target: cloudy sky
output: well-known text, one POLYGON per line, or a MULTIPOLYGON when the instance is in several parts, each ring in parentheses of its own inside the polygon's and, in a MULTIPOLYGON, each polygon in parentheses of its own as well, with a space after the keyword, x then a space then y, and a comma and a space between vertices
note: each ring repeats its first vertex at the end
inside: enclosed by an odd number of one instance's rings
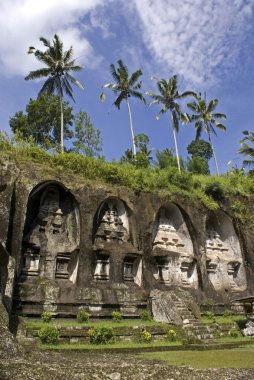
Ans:
MULTIPOLYGON (((103 152, 107 160, 118 159, 131 144, 127 108, 124 103, 120 111, 112 106, 113 96, 110 91, 106 91, 106 101, 100 104, 99 95, 103 84, 112 81, 109 70, 109 65, 122 58, 131 73, 141 67, 143 74, 143 91, 156 91, 154 82, 150 76, 169 79, 174 73, 178 75, 180 92, 187 90, 206 91, 207 99, 219 98, 217 112, 225 113, 228 118, 226 122, 227 132, 219 132, 214 141, 220 167, 222 172, 228 171, 227 161, 232 160, 233 165, 241 166, 242 159, 237 153, 243 130, 253 130, 252 115, 254 107, 254 71, 253 67, 254 55, 253 43, 254 39, 254 0, 140 0, 45 0, 41 2, 33 0, 1 0, 0 5, 0 110, 1 129, 9 130, 9 118, 19 110, 24 110, 30 98, 35 98, 43 82, 24 81, 24 77, 31 70, 38 68, 38 63, 33 55, 27 55, 28 46, 42 47, 39 40, 41 36, 51 39, 55 33, 59 34, 67 50, 72 44, 77 62, 85 68, 76 77, 85 85, 85 90, 74 89, 75 105, 75 112, 82 109, 88 112, 95 127, 101 130, 104 143, 103 152)), ((155 117, 159 109, 154 106, 150 108, 131 98, 135 134, 144 133, 150 137, 150 146, 155 149, 173 148, 173 139, 169 115, 164 115, 157 121, 155 117)), ((195 135, 193 124, 181 127, 178 137, 180 154, 186 159, 186 148, 195 135)), ((213 162, 210 169, 214 172, 213 162)))

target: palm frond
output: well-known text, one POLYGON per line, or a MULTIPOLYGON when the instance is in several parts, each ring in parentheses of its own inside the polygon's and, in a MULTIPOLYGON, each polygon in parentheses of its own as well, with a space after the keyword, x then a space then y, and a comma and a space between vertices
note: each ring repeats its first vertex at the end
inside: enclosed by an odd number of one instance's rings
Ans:
POLYGON ((39 37, 41 38, 39 39, 44 45, 45 46, 49 48, 50 46, 50 41, 43 37, 39 37))
POLYGON ((142 76, 143 73, 142 73, 141 69, 139 69, 135 71, 131 76, 129 80, 129 85, 130 87, 134 86, 137 81, 138 80, 140 76, 142 76))
POLYGON ((68 73, 65 74, 68 79, 69 80, 81 89, 83 90, 84 88, 84 86, 76 79, 71 75, 68 73))
POLYGON ((173 128, 178 134, 179 128, 179 121, 177 112, 175 109, 171 111, 172 123, 173 128))
POLYGON ((115 65, 113 64, 111 64, 110 67, 110 71, 112 76, 117 83, 120 84, 120 79, 119 75, 116 71, 115 65))
POLYGON ((51 71, 49 68, 43 68, 41 69, 35 70, 30 72, 24 79, 27 80, 40 79, 38 78, 44 77, 48 77, 46 76, 50 75, 51 71))
POLYGON ((214 99, 210 101, 207 108, 207 113, 211 113, 216 107, 218 103, 218 99, 214 99))
POLYGON ((65 65, 70 65, 70 60, 72 59, 73 53, 73 47, 71 46, 68 50, 64 52, 63 57, 63 61, 65 65))
POLYGON ((43 94, 47 93, 48 94, 53 94, 56 90, 56 82, 54 78, 51 77, 46 80, 38 94, 38 98, 43 94))
POLYGON ((120 109, 120 106, 123 100, 127 99, 126 98, 125 94, 122 92, 120 94, 114 102, 113 104, 119 109, 120 109))
POLYGON ((130 95, 141 100, 145 105, 146 103, 146 101, 142 94, 143 93, 137 92, 139 91, 130 90, 130 95))
POLYGON ((213 113, 213 117, 217 118, 226 119, 227 119, 226 115, 221 113, 213 113))

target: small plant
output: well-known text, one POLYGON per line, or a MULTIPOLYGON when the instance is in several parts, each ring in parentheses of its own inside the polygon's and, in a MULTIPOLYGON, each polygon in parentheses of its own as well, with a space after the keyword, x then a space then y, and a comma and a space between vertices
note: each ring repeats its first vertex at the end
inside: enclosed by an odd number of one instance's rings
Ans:
POLYGON ((107 328, 104 327, 100 328, 88 329, 88 334, 90 339, 90 343, 93 344, 107 344, 113 342, 113 331, 111 328, 107 328))
POLYGON ((89 322, 88 321, 90 317, 90 315, 86 312, 83 310, 79 310, 77 314, 77 319, 79 323, 85 322, 89 322))
POLYGON ((59 331, 53 326, 48 325, 40 329, 38 333, 40 340, 43 344, 57 344, 59 340, 59 331))
POLYGON ((209 319, 213 319, 215 315, 214 313, 210 311, 206 311, 204 314, 205 317, 209 319))
POLYGON ((41 320, 42 318, 43 322, 48 323, 51 321, 52 317, 52 313, 48 311, 44 311, 41 315, 41 320))
POLYGON ((139 328, 135 331, 134 336, 134 341, 140 343, 150 343, 152 340, 152 336, 150 332, 149 332, 144 328, 139 328))
POLYGON ((111 313, 114 322, 120 323, 123 317, 123 314, 120 312, 114 311, 113 313, 112 311, 112 315, 111 313))
POLYGON ((229 335, 234 338, 236 338, 240 336, 240 332, 235 328, 233 328, 229 331, 229 335))
POLYGON ((148 310, 143 310, 140 314, 139 316, 141 320, 146 321, 152 321, 153 317, 152 319, 152 315, 150 311, 148 310))
POLYGON ((177 333, 172 329, 171 329, 167 331, 165 338, 165 340, 171 342, 176 341, 177 337, 177 333))
POLYGON ((235 314, 233 310, 224 310, 223 315, 223 317, 229 317, 234 315, 235 314))

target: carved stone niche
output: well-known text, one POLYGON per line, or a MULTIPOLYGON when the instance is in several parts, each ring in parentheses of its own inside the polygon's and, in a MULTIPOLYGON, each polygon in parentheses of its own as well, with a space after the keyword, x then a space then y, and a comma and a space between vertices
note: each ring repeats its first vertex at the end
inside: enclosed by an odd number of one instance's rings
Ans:
POLYGON ((129 241, 129 228, 128 217, 126 209, 123 202, 117 198, 112 197, 103 202, 98 211, 95 219, 94 228, 94 240, 95 244, 102 242, 125 242, 129 241))
POLYGON ((245 268, 244 270, 242 255, 239 242, 231 220, 222 210, 211 212, 207 220, 206 245, 206 264, 208 276, 211 282, 216 290, 223 290, 240 291, 245 290, 247 286, 245 268))
POLYGON ((21 270, 22 275, 29 276, 37 276, 54 279, 55 278, 68 279, 75 282, 78 262, 79 237, 79 212, 77 204, 73 196, 61 185, 55 182, 48 182, 38 186, 31 192, 28 203, 23 239, 23 264, 21 270), (73 264, 74 256, 76 262, 73 264), (70 266, 68 262, 72 262, 70 266))
POLYGON ((161 283, 169 286, 174 285, 197 288, 198 284, 196 265, 194 258, 193 246, 187 227, 180 210, 176 205, 170 204, 160 209, 157 215, 153 230, 153 255, 155 259, 154 277, 161 283))
POLYGON ((109 281, 109 271, 110 267, 109 256, 107 255, 102 255, 98 254, 96 258, 96 265, 94 273, 94 279, 97 281, 109 281))

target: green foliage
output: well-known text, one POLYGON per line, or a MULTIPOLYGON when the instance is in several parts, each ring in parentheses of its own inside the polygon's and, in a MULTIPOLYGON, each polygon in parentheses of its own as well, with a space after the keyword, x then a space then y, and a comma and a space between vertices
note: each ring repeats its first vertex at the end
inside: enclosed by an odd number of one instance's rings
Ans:
POLYGON ((241 336, 240 331, 235 328, 233 328, 229 331, 229 335, 234 338, 239 338, 237 337, 241 336))
POLYGON ((253 167, 254 165, 254 141, 254 132, 243 131, 243 133, 245 137, 240 141, 241 147, 238 152, 238 153, 243 154, 243 155, 248 157, 248 159, 245 159, 243 162, 243 166, 245 167, 249 167, 247 166, 253 167), (250 145, 247 144, 252 144, 252 146, 250 145))
POLYGON ((171 329, 169 330, 168 330, 166 334, 165 339, 166 340, 170 342, 176 341, 177 339, 177 332, 176 334, 175 330, 171 329))
POLYGON ((49 325, 44 327, 39 330, 38 334, 40 341, 44 344, 57 344, 59 340, 59 333, 57 329, 54 327, 49 325))
POLYGON ((147 331, 144 327, 138 327, 134 332, 133 339, 135 342, 142 343, 150 343, 152 341, 152 337, 151 333, 147 331))
POLYGON ((77 319, 79 323, 86 322, 90 321, 89 320, 90 316, 88 313, 81 309, 81 310, 78 311, 77 315, 77 319))
POLYGON ((214 319, 215 315, 212 311, 205 311, 207 312, 203 312, 205 313, 203 314, 206 318, 210 319, 214 319))
MULTIPOLYGON (((165 148, 167 149, 165 149, 161 151, 157 150, 156 153, 156 159, 155 164, 158 168, 163 169, 165 169, 169 167, 176 167, 177 169, 177 159, 175 155, 174 156, 174 151, 171 149, 165 148)), ((180 165, 182 169, 184 168, 183 161, 181 157, 180 158, 180 165)))
POLYGON ((153 319, 152 316, 151 312, 148 310, 143 310, 139 315, 140 319, 144 321, 151 321, 153 319))
POLYGON ((113 311, 115 312, 112 312, 111 316, 112 314, 112 317, 113 321, 119 323, 122 321, 123 315, 121 312, 113 311))
POLYGON ((209 183, 205 188, 205 194, 211 196, 214 200, 219 201, 224 201, 225 199, 225 192, 223 187, 221 183, 217 181, 216 181, 209 183))
MULTIPOLYGON (((10 118, 9 124, 12 132, 21 136, 25 139, 33 137, 35 143, 46 149, 54 148, 58 149, 60 142, 60 116, 59 97, 54 95, 42 94, 38 99, 31 99, 26 107, 26 114, 21 111, 16 112, 14 116, 10 118)), ((73 108, 69 106, 69 102, 63 102, 64 126, 64 138, 69 139, 73 137, 73 133, 70 129, 73 123, 74 116, 72 112, 73 108)))
POLYGON ((199 157, 205 159, 206 161, 210 160, 213 154, 211 144, 204 140, 194 140, 187 146, 187 150, 189 154, 193 157, 199 157))
POLYGON ((134 158, 133 150, 132 149, 128 149, 125 151, 125 155, 121 158, 120 162, 123 163, 129 163, 137 167, 138 168, 148 168, 152 160, 151 154, 153 150, 148 148, 149 142, 150 141, 148 136, 142 133, 135 136, 134 139, 135 144, 136 148, 136 154, 134 158))
POLYGON ((113 340, 113 332, 112 328, 108 328, 104 327, 100 328, 88 329, 88 334, 90 339, 90 343, 93 344, 107 344, 112 342, 113 340))
POLYGON ((230 206, 236 219, 242 223, 244 225, 248 223, 254 225, 254 217, 251 213, 248 204, 243 200, 236 200, 232 202, 231 206, 230 206))
POLYGON ((192 173, 197 174, 209 175, 210 173, 208 162, 206 159, 198 156, 193 156, 192 160, 188 158, 187 161, 187 170, 192 173))
POLYGON ((235 312, 232 310, 227 310, 229 309, 225 310, 224 309, 223 316, 224 317, 229 317, 235 315, 235 312))
POLYGON ((41 320, 42 318, 43 322, 48 323, 51 321, 52 317, 52 313, 48 311, 44 311, 41 315, 41 320))
POLYGON ((75 117, 75 127, 74 140, 73 144, 75 148, 74 148, 73 152, 83 154, 88 157, 100 157, 100 153, 102 150, 102 141, 101 134, 100 130, 94 128, 93 124, 91 123, 90 118, 85 111, 80 111, 75 117))

